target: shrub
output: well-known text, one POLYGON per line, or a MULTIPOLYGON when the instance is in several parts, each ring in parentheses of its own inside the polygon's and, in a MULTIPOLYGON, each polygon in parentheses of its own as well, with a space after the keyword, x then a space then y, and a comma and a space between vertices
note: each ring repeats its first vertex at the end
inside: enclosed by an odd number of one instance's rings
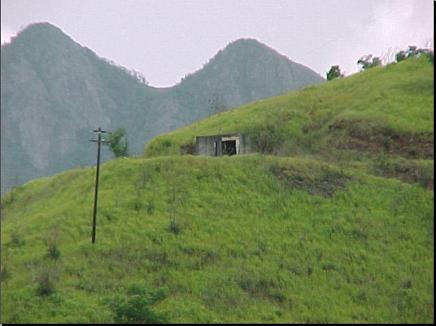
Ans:
POLYGON ((357 64, 361 65, 362 69, 366 70, 374 67, 381 66, 382 63, 379 57, 373 57, 372 53, 361 57, 359 59, 357 62, 357 64))
POLYGON ((175 219, 171 219, 169 228, 170 232, 175 233, 173 234, 177 235, 181 232, 181 228, 179 224, 177 223, 175 219))
POLYGON ((9 243, 7 244, 11 247, 18 247, 16 248, 22 247, 25 243, 25 242, 21 235, 15 232, 13 232, 11 236, 11 239, 9 243))
POLYGON ((56 274, 55 271, 47 267, 44 267, 39 273, 37 277, 37 284, 38 282, 37 290, 37 294, 40 296, 48 296, 54 293, 55 291, 56 274))
POLYGON ((47 249, 47 257, 52 259, 55 260, 59 259, 61 255, 61 253, 58 247, 59 228, 55 227, 52 231, 48 237, 46 241, 47 249))
POLYGON ((136 197, 133 203, 133 207, 136 212, 139 212, 142 208, 142 202, 140 198, 138 197, 136 197))
POLYGON ((423 50, 422 53, 423 56, 427 57, 428 61, 432 64, 434 64, 434 52, 430 50, 423 50))
POLYGON ((0 277, 0 282, 5 282, 10 276, 10 274, 8 268, 7 270, 5 266, 1 266, 0 277))
POLYGON ((110 303, 114 316, 114 320, 116 323, 135 324, 159 324, 168 322, 166 316, 160 313, 155 312, 151 307, 152 305, 157 303, 164 299, 166 295, 164 290, 160 289, 156 291, 151 291, 142 285, 136 284, 129 288, 125 296, 118 296, 110 303))
POLYGON ((252 132, 251 133, 251 138, 255 147, 255 150, 263 154, 274 154, 279 151, 280 147, 283 142, 283 138, 280 132, 276 126, 268 125, 260 129, 252 132))
POLYGON ((194 143, 186 143, 188 144, 181 145, 180 148, 180 152, 182 155, 185 154, 194 155, 196 152, 196 144, 194 143))
POLYGON ((337 78, 341 78, 345 75, 342 74, 338 65, 333 65, 335 66, 331 66, 330 70, 328 71, 326 76, 327 78, 327 80, 332 80, 337 78))
POLYGON ((172 142, 171 139, 165 138, 167 139, 163 139, 162 141, 162 145, 164 148, 168 148, 172 146, 172 142))
POLYGON ((59 248, 58 248, 56 243, 55 243, 48 245, 48 257, 53 259, 56 260, 60 258, 61 254, 59 248))
POLYGON ((170 176, 171 180, 170 188, 168 192, 168 210, 170 221, 169 230, 175 234, 178 234, 182 231, 178 222, 179 211, 185 200, 183 191, 180 184, 181 180, 179 179, 171 172, 170 176))
POLYGON ((152 215, 154 213, 155 209, 155 205, 153 201, 149 201, 146 208, 147 212, 148 215, 152 215))
POLYGON ((397 53, 396 54, 396 61, 399 62, 404 61, 407 57, 407 52, 405 51, 401 51, 397 53))
POLYGON ((396 61, 399 62, 406 60, 406 59, 415 57, 424 56, 428 59, 430 63, 434 64, 434 52, 430 49, 417 48, 416 46, 409 46, 407 50, 405 51, 401 51, 396 54, 396 61))
POLYGON ((128 143, 125 129, 123 128, 119 128, 109 136, 109 142, 110 140, 109 146, 111 150, 116 158, 120 157, 124 157, 128 156, 128 143))

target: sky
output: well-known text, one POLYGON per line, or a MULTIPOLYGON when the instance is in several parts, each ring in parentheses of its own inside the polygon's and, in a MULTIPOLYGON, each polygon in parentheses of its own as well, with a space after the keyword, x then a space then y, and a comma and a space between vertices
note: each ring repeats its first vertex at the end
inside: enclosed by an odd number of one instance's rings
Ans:
POLYGON ((31 23, 46 21, 58 27, 78 43, 91 49, 99 55, 129 69, 136 70, 145 76, 152 87, 168 87, 178 83, 182 77, 199 69, 221 49, 234 40, 241 38, 253 38, 265 44, 294 61, 309 67, 324 76, 332 65, 338 65, 347 76, 359 70, 357 61, 362 55, 369 54, 392 60, 396 51, 405 49, 410 45, 434 48, 434 29, 433 0, 131 0, 1 0, 1 44, 9 42, 11 37, 31 23))

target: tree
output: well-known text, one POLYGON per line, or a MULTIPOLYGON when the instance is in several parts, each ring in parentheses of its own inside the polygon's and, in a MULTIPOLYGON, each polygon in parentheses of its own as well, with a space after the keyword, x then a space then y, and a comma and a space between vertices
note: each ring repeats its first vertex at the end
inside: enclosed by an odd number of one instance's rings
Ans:
POLYGON ((405 51, 401 51, 397 53, 396 56, 396 62, 400 62, 406 59, 407 59, 407 52, 405 51))
POLYGON ((424 49, 422 53, 423 55, 427 57, 430 63, 434 64, 434 52, 432 50, 428 49, 424 49))
POLYGON ((371 67, 381 66, 382 63, 380 58, 378 57, 373 57, 373 58, 372 62, 371 67))
POLYGON ((432 50, 431 49, 419 48, 415 47, 417 46, 409 46, 407 50, 398 52, 396 55, 396 62, 400 62, 409 58, 424 56, 428 58, 431 63, 433 63, 434 58, 434 54, 432 50))
POLYGON ((416 57, 420 52, 418 48, 416 47, 418 46, 409 46, 407 50, 407 56, 408 58, 412 57, 416 57))
POLYGON ((361 57, 356 63, 361 65, 363 70, 378 66, 382 65, 381 64, 381 61, 379 57, 373 57, 372 54, 368 54, 361 57))
POLYGON ((331 66, 330 70, 327 73, 327 80, 332 80, 337 78, 341 78, 345 75, 342 74, 338 65, 333 65, 335 66, 331 66))
POLYGON ((409 48, 408 50, 410 54, 410 56, 414 57, 418 57, 423 56, 427 57, 432 64, 434 61, 434 52, 430 49, 421 48, 417 49, 412 49, 414 48, 409 46, 409 48))
POLYGON ((146 78, 143 74, 134 70, 128 70, 129 74, 136 78, 140 83, 147 85, 149 85, 149 83, 146 78))
POLYGON ((110 133, 109 139, 110 143, 109 146, 115 157, 123 157, 128 156, 128 143, 125 130, 124 128, 118 128, 116 131, 111 134, 110 133))

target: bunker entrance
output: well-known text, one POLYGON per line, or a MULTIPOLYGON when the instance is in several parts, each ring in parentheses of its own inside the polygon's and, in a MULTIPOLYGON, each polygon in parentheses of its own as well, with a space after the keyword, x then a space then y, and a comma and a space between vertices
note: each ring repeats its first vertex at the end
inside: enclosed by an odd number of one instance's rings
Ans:
POLYGON ((247 136, 240 134, 226 134, 206 136, 196 136, 196 154, 201 155, 218 156, 225 155, 229 156, 250 153, 250 142, 247 136))
POLYGON ((226 141, 222 141, 221 146, 222 144, 222 155, 234 155, 237 153, 236 146, 236 140, 228 140, 226 141))

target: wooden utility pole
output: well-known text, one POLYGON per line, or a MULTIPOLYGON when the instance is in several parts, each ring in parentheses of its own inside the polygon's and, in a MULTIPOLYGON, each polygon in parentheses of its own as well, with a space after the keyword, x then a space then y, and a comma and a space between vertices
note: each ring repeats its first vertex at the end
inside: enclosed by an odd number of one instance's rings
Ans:
POLYGON ((108 132, 103 130, 100 127, 92 132, 97 133, 97 140, 89 140, 92 142, 97 142, 97 157, 96 178, 95 189, 94 204, 93 213, 92 234, 92 244, 96 243, 95 242, 96 228, 97 203, 98 197, 99 175, 100 157, 101 147, 101 143, 109 143, 109 141, 107 141, 101 138, 101 134, 104 133, 110 133, 108 132))

